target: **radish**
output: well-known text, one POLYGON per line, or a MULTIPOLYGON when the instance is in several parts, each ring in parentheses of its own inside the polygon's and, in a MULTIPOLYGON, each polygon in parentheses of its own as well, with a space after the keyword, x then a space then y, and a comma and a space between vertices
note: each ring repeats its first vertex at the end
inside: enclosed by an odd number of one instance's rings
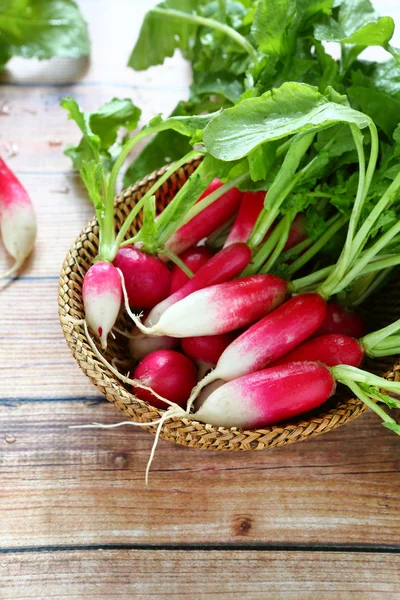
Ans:
POLYGON ((269 425, 290 418, 318 407, 330 397, 335 391, 336 386, 335 381, 328 368, 321 364, 315 363, 300 362, 274 367, 235 379, 219 387, 208 396, 193 416, 197 420, 217 426, 247 428, 257 428, 269 425))
POLYGON ((199 378, 202 378, 211 368, 215 367, 222 353, 235 338, 235 334, 233 332, 225 334, 208 336, 202 336, 183 338, 181 341, 181 347, 184 353, 194 361, 199 366, 199 378))
MULTIPOLYGON (((232 188, 211 204, 200 212, 184 225, 177 230, 168 240, 165 245, 167 249, 179 255, 190 247, 195 245, 220 227, 232 217, 237 211, 241 200, 242 194, 238 189, 232 188)), ((214 179, 206 190, 200 197, 198 202, 217 190, 222 184, 218 179, 214 179)))
POLYGON ((163 313, 172 305, 194 292, 207 287, 228 281, 239 275, 245 267, 249 264, 252 255, 251 251, 247 245, 242 243, 238 243, 222 250, 216 254, 200 268, 194 276, 180 289, 153 308, 145 321, 146 326, 155 325, 163 313))
POLYGON ((264 200, 266 195, 266 191, 260 191, 258 192, 245 192, 242 197, 238 214, 226 241, 224 247, 226 247, 233 243, 240 242, 247 242, 249 239, 255 224, 260 213, 264 206, 264 200))
POLYGON ((232 342, 221 355, 215 369, 204 378, 193 391, 189 403, 189 408, 200 389, 215 379, 229 381, 264 368, 306 339, 318 328, 324 319, 326 308, 326 303, 319 295, 310 293, 294 297, 253 325, 232 342))
POLYGON ((27 192, 20 182, 7 166, 4 161, 0 157, 0 228, 4 246, 7 251, 15 260, 14 265, 5 273, 0 276, 0 279, 13 276, 19 270, 26 259, 33 249, 36 237, 36 218, 33 206, 29 196, 27 192))
POLYGON ((180 338, 185 337, 209 335, 215 335, 229 332, 254 322, 270 312, 284 301, 287 293, 287 283, 276 275, 257 275, 226 282, 196 291, 169 307, 161 316, 158 322, 153 327, 145 327, 137 316, 131 313, 130 315, 141 331, 148 334, 161 336, 166 335, 180 338))
POLYGON ((274 366, 289 363, 296 361, 318 361, 328 366, 334 366, 342 364, 358 367, 363 362, 365 351, 361 343, 351 337, 341 334, 326 334, 306 341, 282 357, 278 360, 274 362, 274 366))
POLYGON ((384 401, 390 408, 399 407, 399 402, 383 393, 381 389, 400 394, 400 385, 354 367, 343 365, 328 367, 319 362, 295 362, 276 366, 241 377, 224 384, 208 395, 206 390, 204 403, 198 402, 198 411, 192 416, 199 420, 216 426, 250 428, 264 427, 293 417, 318 407, 335 393, 336 382, 342 383, 350 388, 358 398, 382 418, 384 426, 400 435, 400 426, 377 404, 384 401))
POLYGON ((326 315, 324 321, 315 333, 315 336, 319 336, 331 333, 335 333, 344 334, 356 338, 362 337, 365 333, 365 326, 363 318, 359 314, 347 310, 339 304, 332 302, 328 302, 327 305, 326 315))
POLYGON ((362 363, 365 355, 372 357, 378 357, 395 355, 400 353, 400 336, 397 334, 400 329, 400 319, 388 326, 367 335, 358 340, 343 334, 328 334, 310 339, 288 353, 273 364, 285 364, 294 361, 300 361, 304 360, 313 361, 319 361, 329 366, 334 366, 342 364, 357 367, 362 363))
MULTIPOLYGON (((213 257, 213 252, 208 247, 202 246, 190 248, 181 255, 180 258, 184 263, 192 272, 194 274, 213 257)), ((183 287, 190 279, 178 265, 174 264, 171 269, 171 288, 170 293, 173 294, 179 289, 183 287)))
POLYGON ((126 246, 119 249, 113 262, 114 266, 118 268, 122 271, 130 305, 139 308, 152 308, 167 297, 170 293, 171 285, 171 274, 167 266, 156 257, 145 253, 132 246, 126 246))
POLYGON ((121 306, 122 298, 122 290, 120 274, 114 266, 107 262, 100 261, 93 264, 89 269, 85 275, 82 289, 82 294, 87 323, 100 340, 102 348, 105 349, 107 345, 107 337, 113 326, 116 320, 121 306))
POLYGON ((136 360, 141 360, 152 352, 163 349, 167 350, 171 350, 175 348, 179 345, 179 340, 175 338, 167 336, 150 336, 142 333, 134 325, 129 341, 129 347, 131 356, 136 360))
MULTIPOLYGON (((172 350, 158 350, 150 354, 143 359, 136 368, 133 377, 143 384, 153 389, 156 393, 170 401, 182 407, 186 405, 186 402, 191 390, 196 383, 197 379, 197 374, 195 366, 189 358, 179 353, 172 350)), ((149 390, 145 390, 134 385, 132 389, 135 395, 139 398, 158 408, 164 409, 167 406, 162 401, 154 396, 149 390)))

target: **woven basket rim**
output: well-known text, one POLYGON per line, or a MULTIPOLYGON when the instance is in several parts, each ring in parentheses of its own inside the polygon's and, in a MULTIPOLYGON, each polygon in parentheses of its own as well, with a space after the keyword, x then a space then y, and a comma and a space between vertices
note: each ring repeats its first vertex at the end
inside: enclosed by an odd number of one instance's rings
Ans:
MULTIPOLYGON (((323 404, 320 408, 287 421, 256 429, 249 429, 218 427, 185 417, 172 417, 162 426, 161 437, 178 443, 201 448, 234 450, 265 449, 269 448, 268 439, 273 438, 273 447, 304 440, 337 428, 361 415, 368 409, 359 399, 350 397, 330 408, 323 404), (239 447, 216 447, 215 442, 207 447, 207 440, 199 445, 190 439, 197 430, 205 431, 203 438, 216 436, 218 443, 224 445, 224 438, 230 446, 232 439, 236 437, 239 447), (350 413, 341 418, 340 412, 347 409, 350 413), (185 439, 185 428, 190 431, 185 439), (174 432, 178 424, 180 432, 174 432), (240 436, 245 440, 241 443, 240 436)), ((103 365, 90 349, 85 349, 85 341, 83 332, 65 320, 71 310, 71 297, 74 280, 73 275, 78 276, 77 271, 72 270, 75 264, 79 270, 78 253, 82 247, 84 238, 96 233, 97 227, 96 219, 92 218, 76 238, 64 259, 60 274, 58 299, 60 323, 68 345, 75 359, 83 371, 96 386, 117 408, 129 415, 128 407, 133 406, 131 418, 140 422, 146 422, 160 418, 165 412, 138 398, 125 387, 108 368, 103 365), (83 358, 79 355, 82 350, 83 358)), ((121 192, 115 199, 116 210, 125 204, 127 198, 131 198, 143 190, 164 174, 170 165, 166 166, 150 174, 121 192)), ((181 168, 186 178, 188 172, 199 164, 199 159, 192 159, 181 168)), ((148 425, 143 428, 155 433, 157 425, 148 425)), ((396 368, 396 362, 391 371, 396 368)))

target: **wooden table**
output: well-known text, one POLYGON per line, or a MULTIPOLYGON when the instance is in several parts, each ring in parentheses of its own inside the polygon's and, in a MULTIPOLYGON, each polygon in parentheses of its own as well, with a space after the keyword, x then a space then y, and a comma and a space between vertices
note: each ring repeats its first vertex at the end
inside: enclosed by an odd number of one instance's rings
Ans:
MULTIPOLYGON (((93 213, 91 206, 68 159, 62 153, 63 145, 77 141, 78 132, 59 107, 60 98, 70 93, 89 111, 114 96, 131 98, 143 108, 143 121, 162 110, 166 114, 186 92, 189 71, 180 59, 169 60, 163 67, 137 74, 124 66, 149 2, 118 0, 118 14, 111 0, 83 0, 79 3, 89 22, 93 44, 92 60, 11 61, 0 88, 0 153, 10 164, 30 192, 37 211, 39 228, 36 250, 17 280, 2 285, 0 296, 0 447, 1 451, 0 592, 1 599, 88 598, 244 598, 249 600, 299 598, 400 598, 400 446, 398 438, 369 413, 343 428, 310 441, 267 452, 231 453, 205 452, 160 441, 147 489, 144 482, 144 472, 153 438, 148 432, 129 427, 112 430, 72 430, 68 426, 96 422, 115 423, 122 418, 88 381, 72 359, 61 332, 57 312, 58 271, 69 246, 93 213), (105 31, 112 20, 114 31, 105 31)), ((395 2, 388 2, 388 13, 393 15, 395 2)), ((1 272, 7 264, 2 252, 1 272)))

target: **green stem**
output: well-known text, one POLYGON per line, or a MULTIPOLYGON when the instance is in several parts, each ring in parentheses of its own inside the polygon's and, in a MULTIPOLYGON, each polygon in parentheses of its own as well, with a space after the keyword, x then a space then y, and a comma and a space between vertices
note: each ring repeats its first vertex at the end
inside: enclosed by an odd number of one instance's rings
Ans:
POLYGON ((129 240, 124 240, 124 241, 120 243, 120 247, 124 247, 128 245, 132 245, 139 241, 140 237, 140 230, 136 235, 131 238, 127 239, 129 240))
POLYGON ((347 221, 347 217, 338 215, 330 219, 330 225, 318 241, 313 244, 308 250, 289 266, 287 273, 287 276, 290 278, 301 268, 315 256, 328 242, 343 226, 347 221))
POLYGON ((221 186, 216 190, 195 204, 186 214, 184 218, 179 224, 179 228, 184 225, 191 220, 227 192, 241 183, 247 179, 249 175, 245 173, 233 179, 221 186))
POLYGON ((170 250, 164 247, 160 252, 160 253, 165 255, 167 257, 174 263, 190 278, 191 278, 195 275, 194 274, 189 268, 179 257, 179 256, 170 250))
MULTIPOLYGON (((338 293, 344 289, 358 276, 362 273, 364 269, 395 235, 400 232, 400 222, 399 222, 386 232, 372 247, 367 250, 360 256, 359 256, 355 265, 340 282, 333 282, 336 284, 330 286, 328 296, 338 293)), ((325 284, 321 287, 322 293, 326 292, 326 287, 325 284)))
POLYGON ((383 269, 390 268, 396 266, 400 264, 400 254, 391 256, 380 259, 377 257, 378 260, 375 260, 366 266, 362 271, 362 275, 375 272, 383 269))
POLYGON ((98 255, 103 259, 108 261, 114 250, 115 239, 114 222, 114 201, 117 178, 123 164, 129 154, 132 150, 142 139, 159 131, 159 127, 149 127, 139 132, 137 135, 131 138, 125 143, 112 168, 108 181, 105 202, 105 213, 102 246, 98 255))
POLYGON ((358 231, 354 239, 353 248, 354 255, 357 255, 364 245, 370 231, 382 212, 390 207, 394 201, 400 188, 400 171, 396 177, 387 189, 381 199, 375 206, 358 231))
POLYGON ((272 268, 276 262, 279 258, 288 239, 291 225, 293 221, 293 217, 289 214, 286 214, 282 219, 279 225, 281 225, 281 230, 279 240, 272 254, 259 272, 265 274, 269 273, 272 268))
POLYGON ((375 125, 371 122, 369 126, 371 134, 371 149, 367 171, 365 174, 365 159, 362 134, 354 125, 350 125, 351 130, 358 154, 360 172, 356 198, 354 204, 350 218, 348 231, 345 244, 336 266, 334 270, 320 289, 320 292, 323 297, 328 298, 333 295, 337 284, 341 281, 348 270, 355 261, 356 252, 354 243, 356 230, 372 179, 375 170, 379 147, 379 142, 375 125))
POLYGON ((242 276, 246 276, 251 275, 257 273, 263 264, 273 252, 281 237, 283 231, 286 225, 283 218, 276 226, 268 237, 266 241, 259 250, 258 252, 246 269, 243 271, 242 276))
POLYGON ((383 378, 357 368, 352 366, 344 365, 338 365, 340 366, 331 367, 331 372, 338 381, 345 383, 345 380, 352 381, 369 385, 384 389, 388 391, 392 391, 398 394, 400 393, 400 383, 389 381, 383 378))
POLYGON ((392 335, 387 338, 379 342, 379 346, 382 350, 390 348, 396 347, 400 348, 400 335, 392 335))
POLYGON ((175 195, 173 199, 165 208, 157 220, 157 233, 160 246, 164 245, 180 226, 187 213, 206 190, 210 183, 217 175, 214 165, 210 166, 207 155, 195 171, 194 171, 175 195))
POLYGON ((395 342, 394 342, 392 346, 388 346, 384 348, 378 347, 373 349, 368 355, 372 358, 377 358, 382 357, 393 356, 399 354, 400 354, 400 340, 399 340, 395 342))
POLYGON ((374 400, 369 397, 367 393, 363 391, 359 385, 352 381, 344 379, 341 382, 352 390, 354 394, 382 419, 386 423, 391 423, 396 424, 396 421, 385 412, 374 400))
POLYGON ((294 257, 297 257, 303 252, 313 245, 313 240, 309 237, 297 244, 285 252, 285 258, 290 259, 294 257))
POLYGON ((315 272, 301 278, 296 279, 291 282, 291 287, 293 292, 300 293, 302 289, 306 289, 315 284, 318 284, 326 278, 334 269, 334 265, 330 265, 319 270, 315 272))
POLYGON ((374 350, 375 347, 388 338, 394 334, 400 331, 400 318, 388 326, 367 335, 363 337, 360 341, 368 353, 374 350))
POLYGON ((178 161, 172 164, 164 174, 158 179, 133 208, 123 224, 115 240, 115 255, 122 243, 126 234, 135 218, 147 201, 163 184, 168 178, 184 164, 190 160, 202 156, 199 152, 191 151, 178 161))
POLYGON ((328 297, 332 295, 330 290, 331 286, 335 285, 337 281, 340 281, 347 269, 352 259, 352 244, 357 225, 364 200, 365 168, 365 156, 363 146, 363 137, 360 130, 353 125, 349 125, 357 151, 359 164, 359 174, 357 192, 351 214, 345 243, 335 268, 324 284, 324 296, 328 297))
POLYGON ((154 8, 150 11, 166 18, 177 18, 183 21, 194 24, 211 28, 221 32, 228 36, 244 49, 251 57, 253 61, 256 61, 258 57, 256 49, 240 34, 235 30, 227 25, 226 25, 215 20, 173 9, 154 8))
POLYGON ((397 62, 400 67, 400 56, 398 52, 389 44, 388 43, 385 47, 386 51, 390 53, 392 56, 397 62))
POLYGON ((392 270, 392 267, 384 270, 376 276, 374 274, 367 276, 368 280, 365 286, 361 288, 358 292, 357 289, 352 289, 350 294, 346 299, 346 305, 354 308, 358 306, 364 302, 381 284, 387 277, 392 270), (352 298, 354 295, 354 301, 352 298))
POLYGON ((267 232, 270 228, 278 215, 281 204, 299 182, 312 164, 313 160, 296 175, 295 174, 301 160, 309 148, 314 138, 315 133, 308 133, 306 134, 297 134, 289 148, 281 167, 272 184, 268 192, 267 201, 268 208, 262 210, 257 220, 252 233, 248 242, 249 246, 254 249, 261 244, 267 232))

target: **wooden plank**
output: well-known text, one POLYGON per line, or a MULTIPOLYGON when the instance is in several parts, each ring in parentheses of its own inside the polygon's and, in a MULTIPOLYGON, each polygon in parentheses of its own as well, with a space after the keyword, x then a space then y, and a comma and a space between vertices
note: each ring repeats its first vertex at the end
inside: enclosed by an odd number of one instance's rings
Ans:
MULTIPOLYGON (((46 280, 17 280, 7 283, 1 282, 0 301, 0 398, 25 397, 93 396, 97 395, 96 389, 80 371, 69 350, 62 333, 58 318, 57 294, 58 282, 57 278, 46 280)), ((54 253, 60 266, 65 251, 60 240, 61 247, 55 246, 53 251, 50 243, 43 248, 43 252, 54 253)), ((49 240, 55 241, 54 233, 49 240)))
POLYGON ((90 544, 322 544, 399 545, 400 507, 400 447, 396 436, 382 427, 373 414, 367 414, 339 430, 302 443, 266 452, 231 452, 204 451, 183 447, 160 440, 151 474, 149 487, 145 487, 144 472, 154 436, 136 427, 126 427, 109 430, 70 429, 68 425, 87 424, 92 422, 115 423, 123 419, 109 403, 54 401, 45 402, 4 402, 0 404, 0 465, 2 476, 0 496, 0 548, 14 547, 79 546, 90 544))
POLYGON ((177 600, 199 598, 205 599, 282 600, 321 598, 339 600, 358 598, 373 600, 398 597, 400 578, 400 556, 371 553, 355 553, 212 551, 178 551, 103 550, 95 551, 14 554, 0 556, 2 600, 27 600, 40 598, 69 599, 150 598, 177 600))
POLYGON ((0 155, 6 160, 9 154, 9 147, 15 143, 18 154, 10 159, 10 166, 18 173, 28 171, 38 176, 42 173, 69 171, 73 168, 71 160, 62 154, 65 145, 78 143, 81 136, 75 123, 67 120, 67 112, 60 107, 61 98, 71 94, 85 111, 93 111, 114 97, 129 98, 142 109, 141 126, 158 113, 169 114, 180 99, 184 97, 182 90, 177 90, 171 87, 157 90, 122 88, 111 84, 104 84, 99 89, 88 86, 71 85, 59 87, 46 86, 22 88, 8 85, 0 85, 0 106, 7 104, 9 113, 0 117, 1 130, 0 139, 0 155))

